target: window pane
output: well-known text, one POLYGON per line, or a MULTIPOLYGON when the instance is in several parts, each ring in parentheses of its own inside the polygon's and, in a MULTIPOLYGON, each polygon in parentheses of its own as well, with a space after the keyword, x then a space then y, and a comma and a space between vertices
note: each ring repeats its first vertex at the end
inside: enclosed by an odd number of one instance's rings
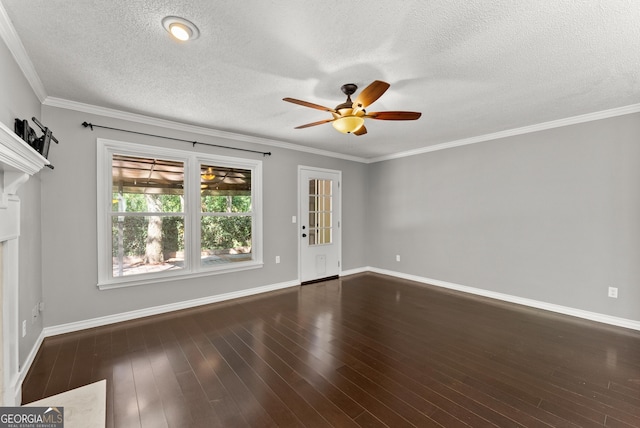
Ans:
POLYGON ((117 277, 163 271, 184 269, 184 218, 180 216, 138 216, 112 215, 112 243, 113 277, 117 277))
POLYGON ((180 162, 153 158, 141 158, 114 154, 112 161, 112 212, 184 212, 184 163, 180 162))
POLYGON ((331 211, 331 197, 329 196, 322 197, 316 196, 309 196, 309 211, 331 211))
POLYGON ((322 196, 327 195, 331 195, 332 180, 314 179, 309 179, 309 195, 318 195, 322 196))
POLYGON ((229 195, 223 196, 209 195, 201 194, 201 212, 206 213, 222 213, 220 212, 246 213, 251 212, 252 207, 251 204, 251 195, 243 196, 233 196, 229 195))
POLYGON ((322 228, 331 227, 331 213, 325 212, 321 212, 323 213, 319 213, 317 227, 322 228))
POLYGON ((203 216, 201 222, 201 263, 203 266, 252 260, 252 216, 203 216))
POLYGON ((309 179, 309 195, 331 195, 332 180, 314 179, 309 179))
POLYGON ((309 230, 309 245, 313 245, 330 244, 332 241, 332 228, 317 228, 309 230))
POLYGON ((201 213, 248 213, 252 211, 251 188, 251 170, 217 166, 209 164, 200 164, 201 213))
POLYGON ((331 194, 332 188, 332 180, 314 179, 309 179, 309 245, 331 244, 332 240, 332 198, 331 194))

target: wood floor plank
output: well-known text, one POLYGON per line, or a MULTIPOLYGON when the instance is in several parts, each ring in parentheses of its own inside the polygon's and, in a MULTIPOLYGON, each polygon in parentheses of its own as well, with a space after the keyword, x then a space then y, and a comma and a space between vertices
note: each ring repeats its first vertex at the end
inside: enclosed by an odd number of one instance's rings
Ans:
POLYGON ((296 345, 289 341, 287 338, 280 336, 280 341, 270 335, 274 335, 279 336, 267 327, 259 337, 252 336, 254 340, 260 341, 303 379, 311 385, 318 391, 322 391, 325 397, 330 401, 346 415, 353 419, 364 412, 364 408, 342 391, 331 381, 332 368, 330 373, 325 367, 324 361, 318 359, 312 355, 303 360, 297 357, 301 352, 295 353, 296 345))
POLYGON ((194 425, 206 421, 212 427, 223 427, 222 422, 211 406, 207 396, 195 374, 190 371, 186 371, 177 375, 177 379, 184 397, 184 402, 189 412, 189 415, 183 415, 183 421, 191 421, 194 425))
MULTIPOLYGON (((447 397, 453 402, 464 402, 466 398, 474 400, 479 404, 486 406, 486 410, 478 408, 476 404, 469 403, 464 406, 469 410, 475 408, 477 413, 499 425, 505 425, 520 424, 526 426, 550 426, 543 420, 537 419, 513 406, 512 403, 497 400, 489 394, 485 394, 482 389, 470 388, 465 387, 463 381, 468 379, 469 374, 464 369, 456 372, 455 361, 449 361, 447 367, 432 359, 429 362, 429 376, 433 381, 445 384, 450 391, 444 391, 443 397, 447 397), (493 408, 499 410, 498 414, 491 413, 486 411, 493 408), (464 395, 465 399, 456 399, 455 394, 464 395), (503 415, 508 417, 508 420, 503 419, 503 415)), ((422 371, 422 377, 426 375, 425 369, 404 358, 403 354, 387 347, 377 347, 375 343, 356 334, 351 331, 348 343, 342 344, 340 348, 353 348, 354 355, 359 356, 363 362, 386 373, 393 371, 386 368, 382 362, 386 361, 393 367, 406 365, 409 370, 398 375, 410 379, 411 370, 422 371)), ((433 385, 432 381, 425 380, 425 384, 433 385)), ((423 350, 421 356, 429 355, 423 350)))
POLYGON ((130 358, 126 356, 122 356, 114 361, 113 376, 113 411, 114 425, 118 427, 129 428, 141 428, 138 399, 135 388, 135 383, 133 370, 130 358))
POLYGON ((22 385, 23 402, 32 401, 101 379, 107 379, 106 428, 153 427, 183 428, 218 427, 478 427, 640 427, 640 332, 615 327, 376 274, 367 273, 111 325, 45 339, 22 385))
POLYGON ((280 383, 279 387, 288 389, 276 393, 282 397, 284 392, 299 395, 299 399, 290 399, 284 400, 288 406, 302 421, 314 423, 318 419, 318 426, 327 422, 331 427, 353 427, 357 426, 349 416, 343 412, 303 377, 259 341, 254 341, 252 336, 245 330, 236 327, 233 331, 236 337, 228 337, 227 340, 254 369, 263 374, 259 375, 271 385, 280 383))
POLYGON ((53 368, 63 342, 51 340, 46 342, 46 346, 42 346, 39 350, 35 358, 34 362, 23 383, 22 392, 22 399, 23 403, 28 403, 39 399, 45 397, 45 390, 49 380, 53 372, 53 368))
MULTIPOLYGON (((285 403, 286 400, 296 400, 297 404, 301 404, 297 396, 290 390, 285 388, 281 388, 282 383, 271 385, 260 376, 237 352, 228 342, 224 337, 221 336, 210 341, 226 361, 234 372, 247 388, 254 397, 260 397, 260 402, 265 403, 262 407, 266 413, 276 426, 290 426, 294 427, 303 426, 302 422, 296 414, 285 403)), ((327 426, 325 420, 319 423, 325 422, 320 426, 327 426)), ((316 423, 320 418, 315 418, 316 423)), ((266 368, 262 366, 258 370, 266 368)), ((305 412, 306 416, 311 413, 305 412)))
MULTIPOLYGON (((248 424, 254 427, 270 427, 277 426, 270 414, 265 411, 265 407, 269 407, 267 403, 271 404, 275 403, 274 407, 268 409, 274 414, 279 414, 282 408, 282 404, 271 395, 266 394, 262 397, 259 390, 251 390, 244 382, 240 375, 211 342, 199 342, 201 352, 207 361, 215 361, 215 372, 225 389, 233 399, 236 404, 237 408, 241 413, 248 424), (260 402, 264 397, 264 403, 260 402), (257 398, 254 394, 258 394, 257 398)), ((233 359, 233 355, 229 355, 229 358, 233 359)))
MULTIPOLYGON (((439 394, 433 391, 429 392, 424 390, 420 392, 424 395, 428 395, 442 406, 449 409, 450 412, 456 414, 475 426, 479 426, 483 424, 487 424, 488 421, 477 418, 476 414, 469 413, 465 416, 461 416, 464 412, 463 408, 455 405, 453 401, 448 400, 445 396, 439 396, 439 394), (457 407, 452 408, 452 405, 457 407)), ((350 336, 344 344, 338 347, 339 349, 337 353, 344 355, 344 351, 357 340, 354 336, 350 336)), ((379 367, 380 371, 383 372, 388 373, 388 368, 383 365, 379 366, 375 360, 369 360, 369 364, 375 367, 379 367)), ((415 380, 411 376, 413 372, 401 379, 407 384, 409 384, 415 380)), ((313 328, 300 319, 298 321, 299 325, 305 325, 309 328, 313 328)), ((334 339, 329 343, 327 343, 327 349, 331 349, 331 345, 335 343, 334 339)), ((355 360, 355 365, 358 364, 358 356, 351 355, 355 360)), ((369 355, 364 355, 359 358, 368 359, 369 355)), ((349 360, 343 360, 353 365, 354 363, 349 360)), ((371 353, 376 351, 370 349, 371 353)), ((343 334, 346 330, 342 329, 343 334)))
POLYGON ((71 339, 71 340, 64 342, 61 346, 52 369, 51 375, 48 380, 44 393, 45 396, 54 395, 69 389, 76 353, 78 349, 79 339, 71 339))
MULTIPOLYGON (((356 394, 354 399, 369 412, 374 415, 379 419, 387 422, 393 426, 403 426, 409 422, 393 410, 380 401, 378 396, 371 395, 371 391, 363 390, 344 376, 334 377, 333 380, 337 386, 347 394, 356 394)), ((345 362, 336 358, 321 347, 315 347, 314 342, 316 338, 309 336, 309 332, 302 328, 298 328, 296 333, 289 331, 289 338, 297 338, 297 343, 305 353, 311 353, 317 358, 326 361, 331 361, 331 364, 334 368, 335 373, 340 374, 339 370, 344 367, 345 362)), ((425 421, 423 426, 433 425, 435 421, 425 421)), ((333 335, 326 338, 333 338, 333 335)), ((283 329, 288 328, 283 325, 283 329)))
MULTIPOLYGON (((602 415, 595 414, 594 418, 596 419, 602 416, 602 415)), ((465 341, 465 348, 469 346, 469 341, 465 341)), ((473 349, 465 349, 466 352, 473 352, 473 349)), ((475 353, 474 357, 477 358, 477 357, 481 356, 481 354, 475 353)), ((397 335, 400 334, 401 336, 402 332, 398 331, 394 333, 397 335)), ((591 411, 588 409, 584 409, 588 412, 591 411)), ((539 376, 542 373, 538 373, 539 376)), ((572 406, 572 404, 568 405, 571 406, 572 406)), ((474 334, 476 334, 475 331, 474 334)))
POLYGON ((131 367, 134 374, 134 383, 140 416, 140 423, 143 428, 168 428, 168 424, 164 413, 163 404, 157 387, 155 378, 147 353, 142 351, 136 351, 136 357, 131 359, 131 367))
MULTIPOLYGON (((430 385, 418 385, 414 386, 416 372, 411 369, 409 375, 403 375, 399 382, 403 382, 403 387, 409 395, 404 396, 411 400, 411 394, 417 393, 422 398, 428 398, 428 403, 422 400, 418 403, 412 400, 413 405, 418 408, 423 409, 426 414, 434 414, 440 417, 444 417, 443 422, 451 423, 451 418, 444 414, 448 412, 449 415, 455 415, 456 419, 473 426, 483 426, 492 425, 474 413, 459 405, 433 389, 428 387, 430 385)), ((323 353, 327 353, 336 357, 340 356, 342 364, 358 365, 360 362, 357 357, 343 351, 348 350, 348 344, 346 348, 340 347, 334 351, 336 340, 332 340, 326 343, 322 350, 323 353)), ((389 374, 389 367, 376 365, 376 362, 369 361, 371 365, 379 367, 381 372, 389 374)), ((308 325, 300 319, 298 322, 300 326, 308 325)), ((315 340, 312 336, 309 340, 313 341, 315 340)), ((327 338, 333 338, 333 336, 327 336, 327 338)), ((367 355, 362 358, 367 359, 367 355)))
MULTIPOLYGON (((169 427, 179 427, 184 425, 186 421, 194 420, 192 412, 193 408, 182 390, 178 393, 173 392, 173 390, 163 390, 162 388, 163 384, 159 383, 159 389, 162 406, 166 421, 169 427)), ((174 381, 179 385, 177 377, 174 381)))

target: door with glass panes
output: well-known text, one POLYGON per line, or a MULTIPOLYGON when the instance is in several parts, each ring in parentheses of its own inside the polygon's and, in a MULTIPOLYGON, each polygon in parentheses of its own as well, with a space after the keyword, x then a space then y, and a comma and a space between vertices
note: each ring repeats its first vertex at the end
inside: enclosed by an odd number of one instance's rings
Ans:
POLYGON ((300 243, 300 274, 301 282, 313 281, 339 275, 341 268, 341 234, 340 230, 341 212, 340 184, 341 172, 332 170, 319 169, 307 167, 299 167, 299 184, 300 194, 299 198, 300 212, 298 227, 300 243))

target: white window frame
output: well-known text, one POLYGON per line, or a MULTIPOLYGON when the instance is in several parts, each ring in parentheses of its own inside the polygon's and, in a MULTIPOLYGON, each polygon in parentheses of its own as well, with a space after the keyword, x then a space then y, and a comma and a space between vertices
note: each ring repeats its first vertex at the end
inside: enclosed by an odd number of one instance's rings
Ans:
POLYGON ((98 289, 116 288, 227 273, 263 267, 262 244, 262 161, 222 156, 192 151, 183 150, 98 138, 97 143, 97 225, 98 289), (118 277, 113 277, 111 213, 112 205, 112 159, 114 154, 141 157, 151 157, 184 162, 185 238, 185 267, 180 270, 159 272, 118 277), (252 260, 213 266, 202 266, 200 258, 200 167, 202 163, 251 170, 252 215, 252 260))

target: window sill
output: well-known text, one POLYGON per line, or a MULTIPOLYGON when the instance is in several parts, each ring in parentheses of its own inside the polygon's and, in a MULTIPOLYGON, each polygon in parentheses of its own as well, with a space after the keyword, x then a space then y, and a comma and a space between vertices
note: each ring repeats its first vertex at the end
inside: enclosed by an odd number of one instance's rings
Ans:
POLYGON ((164 272, 160 275, 149 274, 142 277, 142 275, 133 278, 129 277, 107 280, 98 282, 97 286, 99 290, 105 290, 152 284, 163 282, 177 281, 187 279, 238 272, 242 271, 262 268, 265 263, 256 261, 244 263, 240 266, 227 266, 193 272, 184 273, 178 272, 171 274, 164 272))

